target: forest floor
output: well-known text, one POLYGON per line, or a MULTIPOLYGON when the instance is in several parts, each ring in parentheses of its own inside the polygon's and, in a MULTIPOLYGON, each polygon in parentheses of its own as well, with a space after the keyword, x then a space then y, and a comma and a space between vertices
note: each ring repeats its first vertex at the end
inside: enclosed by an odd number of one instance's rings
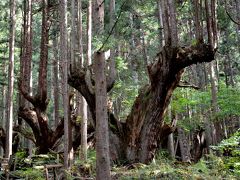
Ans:
MULTIPOLYGON (((150 179, 177 180, 209 180, 207 179, 216 180, 222 179, 231 180, 240 179, 240 131, 238 131, 228 139, 224 140, 216 146, 211 147, 213 153, 203 156, 198 163, 184 163, 171 158, 167 152, 163 150, 160 151, 149 165, 139 163, 120 165, 115 165, 112 167, 111 174, 113 180, 137 179, 146 180, 150 179)), ((27 179, 42 180, 46 179, 46 171, 48 174, 48 180, 59 178, 55 178, 64 172, 60 167, 62 157, 56 154, 40 155, 35 155, 30 158, 26 156, 24 152, 17 152, 13 159, 13 164, 15 170, 8 173, 14 179, 27 179), (57 165, 54 178, 54 173, 53 169, 46 170, 46 163, 50 166, 57 165)), ((96 172, 95 171, 96 154, 94 150, 89 150, 87 162, 83 162, 78 159, 76 159, 74 164, 68 173, 69 180, 82 179, 95 179, 96 172)), ((0 171, 0 179, 6 179, 5 171, 0 171)))
MULTIPOLYGON (((147 165, 139 163, 131 164, 127 165, 113 166, 111 171, 111 175, 113 180, 129 180, 136 179, 147 180, 151 179, 172 180, 209 180, 207 179, 216 180, 222 179, 231 180, 240 179, 240 173, 239 169, 235 169, 227 164, 229 157, 219 157, 212 154, 207 155, 198 162, 194 164, 184 163, 169 158, 165 151, 161 151, 151 164, 147 165)), ((84 163, 77 160, 75 164, 68 173, 69 173, 69 180, 82 179, 95 179, 95 151, 91 151, 91 157, 84 163)), ((46 172, 42 165, 47 163, 42 160, 38 159, 36 165, 32 167, 25 166, 15 171, 10 172, 11 176, 13 177, 25 179, 43 180, 46 179, 46 172)), ((53 172, 49 170, 48 178, 52 180, 57 179, 53 177, 53 172)), ((61 170, 57 169, 57 175, 61 174, 61 170)), ((6 179, 2 171, 2 179, 6 179)), ((52 164, 51 159, 48 163, 52 164)), ((24 161, 27 162, 26 158, 24 161)))
POLYGON ((224 179, 240 179, 240 173, 234 171, 227 168, 225 162, 222 157, 218 157, 213 155, 209 155, 201 159, 198 163, 194 164, 190 164, 172 160, 168 158, 162 154, 149 165, 139 164, 134 164, 130 166, 132 167, 127 166, 121 167, 114 167, 112 172, 113 176, 113 179, 153 179, 179 180, 183 179, 184 180, 196 179, 198 180, 209 179, 213 180, 224 179))

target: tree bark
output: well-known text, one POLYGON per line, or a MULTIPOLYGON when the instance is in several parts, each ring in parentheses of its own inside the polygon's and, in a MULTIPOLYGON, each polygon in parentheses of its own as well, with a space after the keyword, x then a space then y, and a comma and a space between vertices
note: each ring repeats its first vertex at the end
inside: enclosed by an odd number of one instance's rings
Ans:
POLYGON ((106 84, 105 67, 105 63, 104 52, 96 52, 95 55, 94 62, 95 76, 96 86, 95 84, 96 90, 96 149, 97 161, 96 159, 97 176, 96 178, 100 180, 100 179, 104 178, 105 179, 111 179, 110 176, 110 169, 109 148, 109 136, 108 131, 107 110, 107 99, 106 84))
POLYGON ((77 25, 78 31, 77 29, 78 34, 77 32, 78 36, 78 43, 79 55, 79 59, 78 57, 79 61, 81 67, 82 66, 86 65, 86 61, 84 61, 83 48, 83 31, 82 16, 82 1, 80 1, 82 0, 78 1, 77 6, 78 4, 78 20, 77 25))
POLYGON ((103 27, 104 21, 104 1, 100 0, 93 1, 94 5, 93 3, 93 6, 94 22, 93 20, 94 24, 94 31, 96 35, 102 35, 102 34, 104 31, 104 25, 103 27))
MULTIPOLYGON (((109 81, 114 82, 116 77, 115 59, 115 55, 116 51, 115 52, 116 46, 115 44, 110 50, 110 58, 108 64, 109 68, 106 69, 109 69, 107 73, 109 74, 108 77, 107 81, 109 81)), ((110 0, 109 6, 110 18, 110 24, 109 22, 110 28, 113 28, 115 21, 115 0, 110 0)), ((113 30, 112 35, 113 38, 115 38, 115 30, 113 30)))
POLYGON ((200 0, 194 0, 194 13, 195 21, 194 19, 195 26, 195 30, 196 38, 198 42, 198 43, 202 43, 203 41, 203 36, 202 32, 201 19, 202 15, 201 17, 202 14, 201 9, 201 2, 198 1, 200 0))
MULTIPOLYGON (((167 148, 169 153, 172 158, 175 158, 174 147, 174 142, 173 133, 172 133, 168 135, 167 148)), ((176 124, 174 125, 176 125, 177 121, 177 119, 173 119, 172 114, 172 110, 171 105, 169 105, 168 110, 168 116, 171 121, 172 121, 172 125, 176 124)))
POLYGON ((158 0, 157 4, 158 6, 158 14, 159 28, 159 49, 160 49, 162 48, 164 44, 163 29, 163 18, 162 13, 163 15, 163 10, 161 4, 161 0, 158 0))
POLYGON ((160 6, 162 11, 162 20, 163 24, 164 38, 164 45, 169 45, 171 42, 170 32, 169 21, 169 14, 166 2, 168 1, 160 0, 161 2, 160 6))
MULTIPOLYGON (((2 108, 1 112, 2 122, 1 120, 2 127, 6 128, 6 115, 7 99, 7 91, 6 93, 7 88, 5 82, 2 86, 2 92, 1 96, 2 96, 1 100, 1 104, 2 108)), ((5 61, 4 60, 2 67, 3 65, 2 72, 3 76, 6 80, 8 78, 6 77, 7 71, 7 66, 5 61)), ((0 134, 1 141, 0 144, 2 145, 1 148, 1 153, 0 155, 3 156, 4 156, 5 146, 5 145, 2 140, 3 140, 2 136, 3 136, 1 132, 0 134)))
POLYGON ((206 131, 201 128, 199 129, 197 129, 196 132, 193 133, 193 138, 192 142, 193 140, 192 156, 194 162, 198 162, 202 156, 204 152, 204 149, 207 148, 206 135, 206 131))
POLYGON ((11 0, 10 3, 10 21, 9 46, 9 58, 8 77, 8 85, 7 104, 7 112, 6 118, 7 116, 6 129, 7 133, 6 134, 6 139, 7 139, 6 143, 6 147, 5 158, 9 158, 11 156, 12 152, 12 144, 13 136, 12 138, 13 130, 13 101, 14 81, 14 57, 15 35, 15 31, 16 17, 15 12, 16 4, 15 0, 11 0))
POLYGON ((181 158, 183 162, 191 162, 190 152, 190 148, 188 139, 183 129, 182 128, 178 128, 178 135, 179 143, 181 154, 181 158))
POLYGON ((146 45, 144 32, 143 29, 139 31, 141 31, 142 46, 142 50, 144 62, 144 68, 145 66, 144 71, 145 69, 147 74, 148 73, 147 70, 148 62, 149 62, 148 58, 147 49, 146 45))
POLYGON ((92 51, 91 53, 92 49, 91 47, 92 37, 92 0, 89 0, 88 8, 87 13, 87 61, 86 63, 90 65, 91 63, 92 65, 91 55, 92 57, 92 51))
POLYGON ((177 24, 176 14, 175 1, 173 0, 168 0, 168 1, 167 5, 168 3, 169 13, 169 20, 170 24, 169 22, 171 37, 171 45, 174 46, 172 47, 177 46, 178 42, 177 24))
MULTIPOLYGON (((130 50, 131 58, 130 67, 132 74, 132 78, 134 83, 136 87, 137 90, 138 88, 139 78, 137 68, 138 70, 138 65, 137 61, 138 61, 137 57, 136 57, 139 52, 139 44, 137 44, 141 41, 138 40, 136 43, 136 36, 132 31, 131 36, 131 46, 132 48, 130 50)), ((132 12, 129 19, 130 21, 130 27, 133 29, 136 23, 135 24, 135 19, 136 19, 138 18, 134 18, 134 14, 132 12)), ((139 30, 139 27, 138 28, 139 30)))
MULTIPOLYGON (((20 58, 21 66, 21 74, 20 74, 24 88, 26 89, 26 91, 30 93, 31 89, 30 91, 31 70, 32 62, 32 26, 32 1, 30 0, 25 0, 24 3, 24 21, 23 32, 22 45, 21 60, 20 58)), ((20 96, 20 107, 25 107, 29 106, 29 104, 25 98, 21 95, 20 96)))
POLYGON ((41 111, 45 111, 47 107, 47 102, 46 104, 47 98, 47 71, 48 53, 48 46, 47 46, 49 38, 48 34, 49 32, 49 27, 48 23, 49 17, 49 13, 48 0, 43 0, 42 2, 43 7, 42 8, 42 28, 41 45, 40 62, 39 67, 38 86, 38 92, 37 94, 41 104, 41 108, 40 106, 41 111))
POLYGON ((64 148, 64 165, 65 169, 68 169, 69 167, 69 141, 70 143, 69 134, 70 131, 69 126, 69 107, 67 102, 69 102, 68 89, 67 79, 68 75, 68 70, 67 51, 67 5, 67 1, 65 0, 61 0, 60 3, 60 44, 61 54, 60 54, 62 66, 63 68, 63 73, 62 78, 63 76, 63 83, 62 81, 63 87, 63 102, 65 102, 64 105, 64 148))
MULTIPOLYGON (((93 69, 95 74, 94 78, 95 82, 95 89, 94 93, 95 93, 96 116, 96 136, 95 134, 96 142, 96 179, 99 180, 103 179, 110 180, 111 178, 110 173, 110 169, 109 146, 109 131, 107 117, 107 90, 106 88, 107 80, 105 72, 105 55, 103 51, 98 51, 94 53, 94 58, 93 69)), ((95 13, 96 19, 95 24, 97 29, 97 35, 103 36, 104 30, 104 2, 101 0, 96 1, 95 13)))
POLYGON ((59 114, 59 94, 60 96, 59 89, 59 77, 58 79, 59 73, 59 64, 58 49, 57 51, 58 47, 57 36, 55 33, 55 38, 53 40, 53 47, 54 45, 53 52, 54 56, 53 65, 52 72, 53 70, 53 87, 54 107, 54 113, 53 111, 54 117, 54 125, 55 129, 57 127, 60 115, 59 114))
POLYGON ((84 161, 88 160, 87 159, 87 128, 88 122, 87 107, 87 103, 84 97, 82 96, 81 95, 82 101, 82 111, 81 128, 81 141, 80 158, 84 161))
MULTIPOLYGON (((82 114, 81 125, 81 143, 80 154, 80 158, 84 161, 88 160, 87 159, 87 128, 88 120, 87 107, 87 103, 84 97, 79 93, 81 99, 82 105, 81 116, 82 114)), ((86 63, 84 63, 83 56, 83 45, 82 32, 83 34, 82 25, 82 1, 80 0, 78 3, 78 9, 79 19, 78 23, 79 31, 79 41, 80 59, 80 63, 83 67, 85 65, 89 65, 90 64, 85 64, 91 61, 91 41, 87 41, 87 59, 86 63)), ((91 3, 89 0, 89 5, 87 6, 90 6, 89 10, 91 7, 91 3)), ((88 38, 87 36, 88 39, 91 38, 91 31, 88 38)), ((88 29, 87 30, 88 32, 88 29)))
MULTIPOLYGON (((32 72, 31 74, 32 66, 32 37, 33 33, 32 28, 32 0, 24 0, 24 16, 23 21, 24 19, 23 25, 22 42, 20 60, 20 76, 22 84, 22 85, 27 92, 32 95, 32 72)), ((30 107, 30 103, 25 99, 23 95, 19 94, 19 107, 22 108, 26 107, 30 107)), ((30 155, 32 152, 32 142, 27 139, 23 138, 23 141, 28 144, 27 145, 29 150, 30 155)), ((19 128, 24 128, 25 124, 22 124, 22 118, 18 118, 18 122, 19 128)))
POLYGON ((78 62, 77 61, 76 54, 78 42, 76 40, 77 35, 76 37, 77 30, 76 25, 77 25, 76 20, 76 0, 71 0, 71 46, 70 50, 71 54, 71 64, 74 66, 72 67, 76 67, 78 62))

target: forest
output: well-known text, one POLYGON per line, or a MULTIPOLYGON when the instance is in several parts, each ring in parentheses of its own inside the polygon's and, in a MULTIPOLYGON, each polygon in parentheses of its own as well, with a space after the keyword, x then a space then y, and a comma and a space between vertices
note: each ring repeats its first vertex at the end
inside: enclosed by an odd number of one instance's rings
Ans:
POLYGON ((1 0, 0 5, 0 164, 0 179, 70 180, 81 179, 85 180, 150 179, 182 180, 189 179, 240 179, 240 0, 80 0, 1 0))

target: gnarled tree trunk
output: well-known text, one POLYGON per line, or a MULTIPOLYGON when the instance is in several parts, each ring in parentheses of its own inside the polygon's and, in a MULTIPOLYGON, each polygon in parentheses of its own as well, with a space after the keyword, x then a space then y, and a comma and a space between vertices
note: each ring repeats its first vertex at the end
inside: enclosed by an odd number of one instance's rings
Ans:
POLYGON ((38 83, 38 90, 35 96, 30 95, 29 91, 30 90, 26 89, 24 82, 23 84, 24 79, 19 79, 19 89, 23 97, 30 102, 33 106, 33 108, 25 106, 19 108, 18 116, 26 121, 27 124, 31 127, 34 138, 31 134, 27 134, 22 128, 16 127, 13 129, 23 134, 27 138, 33 141, 38 149, 37 153, 48 153, 50 149, 54 149, 54 146, 58 140, 63 134, 63 121, 61 120, 55 130, 53 130, 49 127, 47 114, 46 113, 47 106, 49 101, 47 97, 47 70, 48 54, 48 50, 49 26, 48 22, 49 18, 49 5, 47 0, 42 0, 42 22, 41 43, 41 47, 39 68, 38 83))
MULTIPOLYGON (((162 50, 158 55, 154 63, 148 66, 148 68, 150 83, 141 89, 137 98, 136 99, 131 112, 127 118, 125 123, 120 123, 109 110, 109 122, 116 127, 114 128, 110 128, 110 153, 112 160, 117 160, 121 158, 133 162, 139 162, 148 163, 154 156, 158 147, 158 146, 162 139, 172 132, 172 128, 164 124, 163 119, 172 94, 179 82, 185 67, 202 62, 209 62, 214 59, 214 52, 210 46, 205 44, 198 44, 197 46, 184 48, 168 46, 164 46, 162 50)), ((95 119, 95 95, 92 87, 95 83, 91 73, 90 67, 76 71, 72 70, 68 83, 80 92, 86 99, 94 119, 95 119)), ((109 81, 107 85, 108 92, 113 86, 113 82, 109 81)))

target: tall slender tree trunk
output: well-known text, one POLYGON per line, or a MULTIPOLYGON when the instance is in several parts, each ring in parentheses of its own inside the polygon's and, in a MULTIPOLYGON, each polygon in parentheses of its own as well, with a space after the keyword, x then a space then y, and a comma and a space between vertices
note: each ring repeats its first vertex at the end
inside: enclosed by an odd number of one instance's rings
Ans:
MULTIPOLYGON (((133 81, 136 87, 137 90, 138 88, 139 78, 137 68, 138 70, 137 63, 136 52, 134 51, 138 51, 137 46, 137 42, 135 41, 136 39, 135 35, 132 31, 131 36, 131 50, 130 52, 132 57, 131 58, 130 66, 132 74, 133 81)), ((133 30, 134 27, 134 15, 132 12, 129 19, 130 21, 130 25, 133 30)))
MULTIPOLYGON (((95 52, 94 57, 94 67, 95 77, 96 111, 96 179, 99 180, 104 179, 109 180, 111 179, 110 174, 110 169, 109 146, 109 132, 107 114, 107 94, 106 85, 105 62, 105 56, 104 52, 100 50, 100 51, 95 52)), ((103 0, 97 0, 96 3, 96 15, 95 13, 96 19, 96 24, 98 35, 103 35, 104 31, 104 2, 101 1, 103 0)))
MULTIPOLYGON (((88 108, 87 103, 83 95, 82 97, 82 112, 81 131, 81 152, 80 157, 84 160, 86 161, 87 159, 87 133, 88 115, 88 108)), ((92 63, 92 0, 90 0, 88 1, 87 18, 87 52, 86 65, 91 65, 92 63)), ((81 39, 83 38, 79 38, 80 48, 81 49, 82 44, 81 39)), ((80 13, 79 16, 79 24, 83 22, 80 21, 80 13)), ((81 10, 82 11, 83 10, 79 8, 79 14, 81 10)), ((80 1, 79 4, 81 3, 80 1)), ((80 33, 82 34, 81 31, 80 33)))
MULTIPOLYGON (((237 39, 238 45, 237 44, 238 50, 239 54, 240 52, 240 37, 239 33, 240 29, 240 24, 238 24, 236 28, 237 39)), ((235 0, 236 7, 237 17, 238 21, 240 18, 240 12, 239 14, 240 10, 240 2, 237 0, 235 0)))
POLYGON ((162 10, 162 16, 161 14, 162 18, 163 25, 164 37, 164 45, 169 45, 171 40, 170 37, 170 33, 169 20, 168 16, 169 18, 169 12, 167 6, 167 1, 161 0, 160 0, 161 2, 160 6, 162 10))
MULTIPOLYGON (((38 87, 38 96, 41 101, 46 101, 47 97, 47 71, 48 53, 48 46, 47 46, 49 38, 48 36, 49 28, 48 24, 49 16, 48 18, 49 14, 48 0, 43 0, 42 15, 42 33, 41 44, 40 63, 39 68, 38 87)), ((45 106, 44 109, 46 108, 45 106)))
POLYGON ((201 11, 201 4, 200 0, 194 0, 194 15, 195 21, 194 19, 195 27, 196 38, 198 41, 198 43, 202 43, 203 41, 203 36, 202 32, 201 19, 202 12, 201 11))
MULTIPOLYGON (((214 36, 215 36, 214 32, 213 21, 215 21, 215 17, 213 17, 214 13, 211 11, 213 11, 212 4, 208 1, 210 0, 205 0, 206 19, 207 21, 208 42, 213 50, 215 45, 215 40, 214 36)), ((215 73, 214 62, 210 62, 209 65, 209 69, 211 86, 212 108, 212 116, 214 117, 218 111, 217 96, 217 78, 215 73)), ((211 122, 212 136, 212 143, 215 144, 216 144, 216 130, 213 122, 211 122)))
POLYGON ((81 66, 83 67, 86 63, 84 60, 83 49, 83 30, 82 15, 82 0, 79 0, 77 4, 77 8, 78 12, 77 10, 78 14, 77 15, 78 19, 77 24, 78 40, 77 44, 78 46, 77 45, 79 52, 79 59, 78 57, 80 65, 81 66))
POLYGON ((107 110, 107 95, 106 88, 105 63, 104 52, 97 52, 95 53, 94 62, 95 60, 94 65, 96 81, 96 146, 97 160, 96 164, 97 172, 97 179, 101 180, 102 179, 110 179, 110 169, 109 148, 109 136, 108 131, 107 110))
POLYGON ((80 148, 81 153, 80 156, 83 161, 86 161, 87 159, 87 128, 88 122, 87 103, 84 97, 82 96, 81 95, 82 101, 82 112, 81 129, 81 150, 80 148))
MULTIPOLYGON (((174 147, 174 142, 173 133, 172 133, 168 135, 168 141, 167 145, 168 151, 171 157, 174 158, 175 158, 174 147)), ((168 116, 173 123, 172 117, 173 119, 172 114, 172 110, 171 105, 169 105, 168 112, 168 116)))
POLYGON ((191 162, 190 152, 190 148, 188 139, 186 135, 186 134, 182 128, 178 128, 178 135, 179 143, 181 154, 181 158, 183 162, 191 162))
POLYGON ((65 169, 68 169, 69 167, 69 140, 70 142, 69 135, 69 130, 70 132, 69 125, 69 108, 68 104, 69 100, 68 91, 68 85, 67 81, 68 75, 68 70, 67 51, 67 1, 65 0, 61 0, 60 3, 60 48, 61 52, 60 55, 63 71, 63 76, 62 74, 63 80, 63 99, 64 105, 63 103, 64 109, 64 155, 64 165, 65 169))
MULTIPOLYGON (((7 106, 7 87, 5 83, 3 85, 2 83, 1 104, 2 108, 1 109, 1 118, 2 116, 1 121, 2 119, 1 123, 3 128, 7 127, 6 126, 6 116, 7 108, 6 110, 7 106)), ((7 65, 6 60, 9 58, 6 58, 3 63, 2 66, 3 66, 1 74, 2 72, 4 79, 7 79, 7 65)), ((5 145, 5 141, 3 141, 1 142, 2 146, 0 148, 1 148, 0 155, 3 156, 4 156, 6 146, 5 145)), ((5 52, 4 54, 4 58, 6 56, 5 52)))
POLYGON ((54 113, 53 111, 54 117, 54 127, 56 128, 58 124, 59 118, 59 94, 60 96, 59 89, 59 64, 58 49, 57 51, 58 47, 57 36, 56 34, 55 37, 53 40, 53 52, 54 56, 53 65, 52 72, 53 70, 53 89, 54 105, 54 113))
POLYGON ((9 47, 9 59, 8 78, 8 85, 7 104, 7 112, 6 119, 7 117, 6 129, 7 133, 6 134, 6 148, 5 157, 8 158, 11 156, 12 152, 12 143, 13 123, 13 101, 14 81, 14 58, 15 34, 15 29, 16 29, 15 25, 16 21, 16 17, 15 12, 16 4, 15 0, 11 0, 10 3, 10 20, 9 47))
MULTIPOLYGON (((54 131, 49 127, 47 114, 46 112, 49 101, 47 97, 47 73, 48 57, 49 23, 50 19, 49 18, 49 8, 48 0, 42 0, 42 29, 41 36, 40 57, 39 68, 38 83, 37 94, 33 97, 30 92, 28 92, 23 83, 24 79, 19 79, 19 89, 24 98, 28 100, 35 108, 24 107, 20 107, 18 113, 19 118, 24 119, 27 124, 31 127, 34 137, 31 135, 29 135, 18 129, 14 129, 22 133, 26 137, 30 139, 36 144, 37 148, 37 153, 45 153, 49 152, 49 149, 55 149, 57 140, 63 135, 63 121, 60 121, 54 131)), ((68 107, 68 100, 67 102, 66 102, 68 107)))
POLYGON ((168 7, 166 8, 169 8, 169 22, 170 22, 169 24, 171 28, 170 27, 171 39, 171 45, 173 46, 177 46, 178 44, 178 40, 177 25, 176 13, 175 2, 174 0, 168 0, 168 7))
MULTIPOLYGON (((75 0, 71 0, 71 26, 70 43, 70 53, 71 63, 70 63, 74 69, 77 65, 80 66, 82 62, 82 60, 78 61, 79 59, 77 56, 78 51, 79 53, 80 59, 82 59, 82 49, 79 48, 79 42, 78 37, 79 31, 77 26, 79 25, 78 14, 79 2, 78 2, 75 0)), ((77 113, 80 113, 79 110, 81 107, 81 100, 80 95, 81 94, 77 93, 75 99, 75 101, 72 106, 71 104, 70 107, 71 109, 71 106, 75 107, 77 109, 77 113)), ((73 164, 74 160, 74 153, 72 148, 69 153, 70 161, 69 167, 70 166, 73 164)), ((70 122, 69 125, 69 143, 72 143, 70 139, 72 139, 72 128, 70 122)), ((71 121, 70 119, 71 117, 69 113, 69 115, 69 122, 71 121)), ((69 110, 69 112, 70 114, 72 110, 69 110)), ((71 101, 70 98, 69 101, 71 101)))
MULTIPOLYGON (((229 87, 231 85, 233 88, 234 86, 234 77, 232 65, 232 61, 230 57, 230 51, 228 47, 225 48, 227 49, 223 52, 226 54, 226 59, 225 57, 223 61, 224 69, 225 79, 225 83, 226 87, 229 87)), ((228 41, 229 36, 229 32, 226 30, 224 33, 224 37, 225 41, 228 41)))
MULTIPOLYGON (((25 0, 24 3, 24 17, 22 41, 22 48, 20 60, 20 65, 21 69, 20 74, 22 81, 24 87, 28 93, 32 94, 31 80, 32 76, 31 69, 32 71, 32 34, 33 36, 32 27, 32 0, 25 0)), ((28 107, 27 108, 31 106, 29 102, 25 99, 23 95, 19 94, 19 105, 20 109, 26 107, 28 107)), ((24 140, 27 144, 29 151, 30 155, 32 151, 32 144, 30 140, 24 139, 24 140)), ((22 128, 22 124, 23 126, 26 125, 22 123, 22 118, 18 118, 18 124, 20 128, 22 128)))
POLYGON ((87 13, 87 59, 86 63, 90 65, 91 63, 92 65, 92 49, 91 45, 92 41, 92 0, 89 0, 88 8, 87 13))
POLYGON ((146 43, 145 36, 143 29, 139 31, 141 31, 142 46, 143 56, 144 60, 144 64, 145 68, 143 69, 147 72, 145 73, 148 73, 147 68, 147 67, 149 63, 147 62, 149 62, 148 58, 147 49, 146 43))
MULTIPOLYGON (((110 50, 110 61, 108 66, 109 66, 108 78, 107 81, 115 81, 116 76, 115 61, 116 52, 115 48, 116 50, 116 45, 114 45, 110 50)), ((110 28, 113 28, 115 21, 115 0, 110 0, 109 8, 110 16, 110 28)), ((115 38, 116 34, 115 30, 113 30, 113 32, 112 37, 115 38)))
MULTIPOLYGON (((87 103, 85 99, 81 94, 80 97, 82 103, 82 107, 81 113, 82 117, 81 122, 81 143, 80 154, 80 158, 84 161, 88 160, 87 159, 87 126, 88 122, 87 103)), ((86 64, 83 58, 83 40, 82 36, 83 32, 82 23, 82 1, 80 0, 78 2, 78 24, 79 40, 80 60, 80 64, 83 68, 84 65, 88 65, 90 64, 86 64)), ((87 63, 92 60, 88 60, 91 59, 91 52, 89 53, 89 49, 88 48, 90 47, 90 52, 91 50, 91 45, 91 41, 87 41, 87 63), (90 55, 88 57, 88 52, 90 55), (89 42, 90 44, 88 44, 89 42)), ((88 6, 88 11, 91 7, 91 2, 90 0, 88 6)), ((89 38, 89 35, 86 37, 89 38)), ((89 23, 88 21, 87 23, 89 23)), ((88 13, 89 15, 89 12, 88 13)), ((90 35, 91 37, 91 34, 90 35)))
POLYGON ((76 24, 76 2, 75 0, 71 0, 71 46, 70 50, 71 54, 71 63, 75 68, 77 65, 76 50, 77 50, 76 31, 77 33, 76 24))
MULTIPOLYGON (((21 76, 23 80, 24 87, 30 94, 31 89, 30 88, 31 72, 32 60, 32 19, 32 1, 30 0, 25 0, 24 5, 24 23, 23 43, 21 59, 21 76)), ((30 105, 25 98, 21 95, 20 102, 20 107, 30 106, 28 105, 30 105)))
POLYGON ((212 61, 210 64, 209 70, 211 82, 211 88, 212 98, 213 112, 215 115, 218 111, 217 98, 217 80, 215 72, 214 64, 212 61))
POLYGON ((163 12, 162 12, 163 10, 161 4, 161 0, 158 0, 157 4, 158 6, 158 14, 159 28, 159 49, 163 47, 164 43, 163 30, 163 15, 162 17, 163 12))

